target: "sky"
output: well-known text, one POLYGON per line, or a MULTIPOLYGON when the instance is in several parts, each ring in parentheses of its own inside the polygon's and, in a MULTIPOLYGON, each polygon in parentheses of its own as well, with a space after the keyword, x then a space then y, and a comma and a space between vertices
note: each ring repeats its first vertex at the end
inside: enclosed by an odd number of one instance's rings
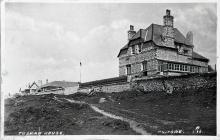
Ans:
POLYGON ((17 3, 13 2, 5 4, 5 46, 2 46, 2 92, 6 94, 18 92, 20 88, 23 89, 31 82, 41 80, 45 83, 47 78, 50 82, 56 80, 74 81, 76 82, 80 81, 80 70, 81 68, 82 82, 114 77, 118 76, 118 60, 117 56, 120 50, 127 42, 127 32, 130 25, 134 25, 135 30, 142 28, 146 28, 152 23, 159 24, 163 23, 163 17, 166 9, 170 9, 171 13, 174 17, 174 27, 179 29, 185 36, 189 30, 193 32, 194 42, 194 50, 200 54, 210 59, 210 63, 213 67, 216 62, 216 50, 217 8, 215 3, 166 4, 132 3, 56 3, 17 3), (80 62, 83 64, 80 69, 80 62))

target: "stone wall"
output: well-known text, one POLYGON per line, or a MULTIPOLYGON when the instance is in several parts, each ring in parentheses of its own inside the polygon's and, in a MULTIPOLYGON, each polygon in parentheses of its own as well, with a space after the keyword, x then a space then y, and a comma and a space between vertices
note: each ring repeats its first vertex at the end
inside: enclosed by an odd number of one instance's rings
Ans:
MULTIPOLYGON (((126 75, 126 65, 130 64, 131 66, 131 70, 132 74, 137 74, 141 72, 142 70, 142 62, 145 61, 149 61, 153 60, 156 56, 156 51, 155 49, 151 49, 151 50, 140 52, 142 53, 132 55, 125 57, 119 58, 119 76, 126 75)), ((149 66, 151 66, 150 64, 149 66)))
POLYGON ((165 91, 165 93, 168 89, 172 89, 172 91, 177 92, 181 91, 194 89, 205 88, 216 87, 216 73, 206 73, 200 74, 196 73, 198 74, 193 74, 178 76, 174 76, 151 78, 147 77, 143 78, 137 78, 132 80, 132 82, 122 82, 110 84, 102 85, 98 85, 87 87, 83 87, 78 89, 78 92, 90 93, 91 92, 107 92, 105 93, 119 92, 133 90, 136 88, 142 89, 147 92, 156 91, 165 91))
POLYGON ((78 92, 88 93, 93 92, 102 92, 109 93, 116 92, 120 92, 128 90, 130 90, 130 83, 126 82, 122 82, 124 83, 118 83, 103 85, 98 85, 90 87, 86 87, 80 88, 79 87, 78 92))
POLYGON ((171 87, 173 91, 180 91, 192 89, 197 89, 202 87, 205 88, 215 87, 216 85, 216 73, 205 73, 201 74, 194 74, 178 76, 173 76, 157 78, 147 79, 133 79, 134 81, 139 87, 144 89, 144 91, 166 91, 169 86, 170 89, 171 87))
POLYGON ((158 48, 156 52, 157 58, 158 59, 170 61, 180 62, 185 63, 189 63, 189 59, 187 58, 191 58, 189 56, 181 55, 178 54, 177 51, 173 50, 170 50, 162 48, 158 48))
POLYGON ((130 56, 126 57, 119 58, 119 66, 126 66, 126 65, 135 63, 140 62, 146 61, 152 59, 154 59, 156 56, 156 49, 150 49, 152 50, 144 51, 138 54, 134 54, 130 56))

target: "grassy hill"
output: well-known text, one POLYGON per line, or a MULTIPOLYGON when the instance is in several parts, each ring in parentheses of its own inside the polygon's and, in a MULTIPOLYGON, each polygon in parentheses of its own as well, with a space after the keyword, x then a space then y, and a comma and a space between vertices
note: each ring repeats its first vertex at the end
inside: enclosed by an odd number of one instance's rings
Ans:
POLYGON ((149 93, 134 91, 108 94, 106 93, 96 93, 90 96, 86 94, 78 93, 70 95, 56 95, 52 94, 44 95, 38 95, 22 96, 5 100, 5 135, 16 135, 20 132, 41 131, 41 132, 56 131, 60 131, 64 134, 72 135, 79 134, 113 134, 133 135, 137 133, 131 129, 128 123, 120 120, 109 118, 92 110, 89 106, 90 103, 105 111, 138 122, 145 130, 151 134, 162 135, 166 134, 167 135, 174 134, 173 131, 182 133, 174 133, 180 135, 216 135, 216 88, 214 88, 185 91, 181 93, 176 93, 171 95, 161 92, 149 93), (63 98, 86 102, 87 104, 78 104, 67 102, 63 98), (202 131, 197 131, 195 130, 197 126, 202 131), (100 102, 100 98, 104 99, 104 102, 100 102), (58 100, 56 101, 54 95, 58 100))

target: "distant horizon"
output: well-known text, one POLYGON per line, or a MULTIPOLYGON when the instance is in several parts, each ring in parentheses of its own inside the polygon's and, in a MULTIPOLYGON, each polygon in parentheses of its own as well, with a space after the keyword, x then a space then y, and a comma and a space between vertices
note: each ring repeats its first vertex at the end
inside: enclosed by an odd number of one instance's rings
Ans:
POLYGON ((216 3, 171 3, 167 4, 157 3, 153 4, 149 3, 137 3, 133 4, 129 3, 72 3, 71 4, 63 3, 56 4, 50 3, 14 3, 10 2, 5 4, 5 46, 2 47, 2 91, 6 96, 9 92, 12 94, 18 92, 20 88, 24 89, 27 84, 39 80, 60 81, 64 81, 80 82, 80 61, 82 64, 82 82, 94 81, 118 76, 118 60, 117 56, 119 51, 127 42, 127 32, 130 25, 134 25, 134 29, 147 28, 151 23, 162 25, 162 20, 166 9, 170 9, 171 13, 174 17, 174 27, 179 29, 185 36, 188 31, 192 31, 194 39, 194 50, 200 54, 206 57, 210 60, 209 64, 215 69, 216 60, 217 20, 217 7, 216 3))

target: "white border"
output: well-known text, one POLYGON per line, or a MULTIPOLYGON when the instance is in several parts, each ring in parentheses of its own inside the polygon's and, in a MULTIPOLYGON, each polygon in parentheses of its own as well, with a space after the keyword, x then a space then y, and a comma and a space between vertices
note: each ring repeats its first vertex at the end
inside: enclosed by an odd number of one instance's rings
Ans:
MULTIPOLYGON (((182 140, 185 139, 195 140, 200 139, 202 140, 209 139, 215 140, 220 139, 220 129, 218 126, 220 126, 219 114, 220 110, 219 104, 220 98, 218 94, 217 97, 217 112, 217 136, 171 136, 143 135, 71 135, 57 136, 59 135, 53 136, 4 136, 4 129, 3 125, 4 119, 4 95, 1 94, 1 127, 0 132, 1 138, 6 139, 4 140, 19 139, 33 140, 36 139, 84 139, 91 140, 96 139, 101 140, 106 139, 119 140, 117 139, 124 140, 141 140, 152 139, 156 140, 167 139, 171 140, 176 139, 182 140)), ((217 3, 217 67, 216 65, 217 71, 220 69, 220 63, 219 56, 220 52, 219 39, 220 34, 219 31, 219 24, 220 20, 219 18, 220 6, 218 2, 218 0, 168 0, 7 0, 3 1, 1 1, 1 46, 6 46, 5 45, 5 13, 5 3, 18 3, 16 2, 23 3, 21 2, 30 3, 83 3, 115 3, 217 3)), ((217 77, 217 85, 218 85, 220 78, 218 74, 217 77)), ((218 87, 217 89, 217 93, 220 93, 220 89, 218 87)), ((1 53, 2 51, 2 47, 1 48, 1 53)), ((2 63, 2 58, 1 61, 2 63)))
POLYGON ((216 3, 219 1, 217 0, 5 0, 5 2, 23 2, 27 3, 25 2, 32 3, 40 3, 38 2, 45 3, 216 3))
MULTIPOLYGON (((2 46, 5 46, 5 29, 4 31, 5 27, 5 21, 4 23, 5 19, 5 3, 3 2, 1 2, 1 54, 2 54, 2 48, 3 48, 2 46)), ((1 85, 1 97, 0 95, 1 99, 1 121, 0 126, 1 124, 0 132, 1 138, 3 137, 4 127, 3 123, 4 121, 4 95, 2 93, 2 83, 1 85)), ((1 56, 1 71, 2 69, 2 55, 1 56)), ((2 81, 2 77, 1 75, 1 79, 2 81)))
MULTIPOLYGON (((216 60, 217 59, 216 65, 217 73, 219 73, 220 67, 220 62, 219 58, 220 54, 220 37, 219 39, 220 35, 219 29, 220 17, 219 19, 220 15, 220 6, 218 2, 217 5, 217 44, 216 48, 217 46, 217 50, 216 54, 217 52, 216 58, 217 56, 216 60)), ((220 114, 219 116, 220 108, 220 103, 219 105, 220 97, 218 94, 219 92, 220 94, 220 88, 219 90, 218 85, 220 78, 219 74, 217 74, 217 98, 216 103, 217 103, 216 108, 216 114, 217 112, 216 116, 217 122, 216 121, 217 125, 217 136, 220 137, 220 127, 219 129, 220 123, 220 114)))

